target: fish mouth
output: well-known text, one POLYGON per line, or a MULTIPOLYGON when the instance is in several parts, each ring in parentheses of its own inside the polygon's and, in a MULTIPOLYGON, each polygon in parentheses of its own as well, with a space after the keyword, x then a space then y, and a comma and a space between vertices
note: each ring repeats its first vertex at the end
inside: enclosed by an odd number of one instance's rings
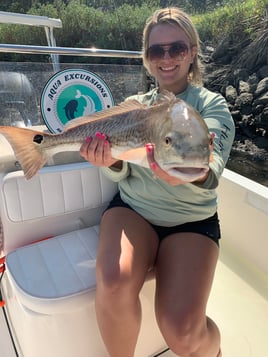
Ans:
POLYGON ((209 168, 207 166, 205 167, 170 167, 165 169, 170 176, 173 176, 178 178, 182 180, 187 182, 191 182, 196 180, 202 177, 208 172, 209 168))

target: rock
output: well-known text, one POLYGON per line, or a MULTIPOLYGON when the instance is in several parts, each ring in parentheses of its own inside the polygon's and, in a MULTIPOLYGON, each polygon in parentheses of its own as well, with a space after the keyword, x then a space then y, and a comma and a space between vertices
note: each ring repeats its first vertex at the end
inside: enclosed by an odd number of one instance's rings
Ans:
POLYGON ((235 109, 236 109, 240 110, 242 115, 250 115, 252 112, 252 108, 253 94, 249 93, 242 93, 242 94, 238 96, 235 102, 235 109))
POLYGON ((266 77, 262 79, 258 84, 254 94, 255 94, 255 97, 257 97, 264 93, 264 92, 268 92, 268 77, 266 77))
POLYGON ((264 105, 264 106, 268 105, 268 92, 263 95, 259 97, 254 100, 253 105, 256 106, 260 104, 264 105))
POLYGON ((237 97, 235 101, 235 106, 239 109, 240 107, 240 109, 245 106, 251 106, 253 99, 253 94, 249 93, 242 93, 237 97))
POLYGON ((254 93, 257 87, 259 79, 256 73, 252 73, 254 74, 250 75, 247 81, 248 85, 249 84, 251 94, 252 93, 254 93))
POLYGON ((263 66, 259 69, 258 74, 259 78, 262 79, 266 77, 268 77, 268 65, 264 65, 266 66, 263 66))
POLYGON ((235 122, 237 122, 241 120, 242 119, 242 115, 240 110, 233 110, 235 111, 231 111, 231 114, 235 122))
POLYGON ((266 106, 263 111, 261 117, 261 126, 262 126, 266 129, 268 129, 268 106, 266 106))
POLYGON ((243 93, 250 92, 250 85, 246 82, 242 80, 239 80, 238 88, 238 92, 239 94, 243 93))
POLYGON ((256 131, 256 133, 258 136, 265 137, 267 132, 264 128, 257 128, 256 131))
POLYGON ((248 70, 239 68, 239 69, 234 70, 234 75, 238 80, 238 81, 240 80, 247 81, 249 77, 249 73, 248 70))
POLYGON ((258 104, 256 107, 252 106, 252 110, 254 115, 258 115, 261 114, 264 108, 264 105, 262 104, 258 104))
POLYGON ((232 104, 234 104, 237 98, 237 91, 232 85, 228 85, 225 90, 225 94, 226 100, 232 104))

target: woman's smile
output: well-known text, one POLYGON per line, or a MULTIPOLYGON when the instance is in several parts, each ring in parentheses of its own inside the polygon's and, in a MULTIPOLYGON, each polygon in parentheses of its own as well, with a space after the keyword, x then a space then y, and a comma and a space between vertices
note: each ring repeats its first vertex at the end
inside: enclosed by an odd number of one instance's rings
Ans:
POLYGON ((161 66, 159 67, 161 71, 162 70, 164 72, 172 72, 179 66, 174 65, 176 66, 168 66, 170 67, 165 66, 161 66))

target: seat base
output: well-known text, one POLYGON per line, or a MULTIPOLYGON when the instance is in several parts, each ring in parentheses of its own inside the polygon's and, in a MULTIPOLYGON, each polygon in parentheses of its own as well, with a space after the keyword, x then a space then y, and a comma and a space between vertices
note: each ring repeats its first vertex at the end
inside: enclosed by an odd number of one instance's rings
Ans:
MULTIPOLYGON (((51 239, 16 249, 7 256, 7 271, 4 276, 2 284, 3 293, 6 303, 9 320, 12 321, 11 328, 21 356, 28 357, 62 357, 86 357, 90 356, 99 357, 107 357, 107 353, 100 336, 96 320, 94 299, 95 295, 95 266, 98 236, 98 226, 88 228, 61 235, 51 239)), ((159 331, 155 320, 153 303, 154 299, 155 279, 149 279, 145 283, 140 295, 143 313, 142 325, 135 356, 140 357, 151 356, 165 348, 165 343, 159 331)))

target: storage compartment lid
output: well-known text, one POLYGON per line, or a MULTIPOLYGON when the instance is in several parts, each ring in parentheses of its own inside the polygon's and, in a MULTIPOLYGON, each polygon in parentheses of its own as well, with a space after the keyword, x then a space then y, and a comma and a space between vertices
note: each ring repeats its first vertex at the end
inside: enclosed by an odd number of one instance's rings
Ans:
POLYGON ((15 290, 15 294, 18 300, 29 309, 43 314, 63 313, 67 310, 75 310, 93 301, 96 282, 95 275, 95 268, 98 240, 98 226, 94 226, 65 234, 27 246, 16 249, 7 255, 6 260, 6 270, 9 278, 15 290))

